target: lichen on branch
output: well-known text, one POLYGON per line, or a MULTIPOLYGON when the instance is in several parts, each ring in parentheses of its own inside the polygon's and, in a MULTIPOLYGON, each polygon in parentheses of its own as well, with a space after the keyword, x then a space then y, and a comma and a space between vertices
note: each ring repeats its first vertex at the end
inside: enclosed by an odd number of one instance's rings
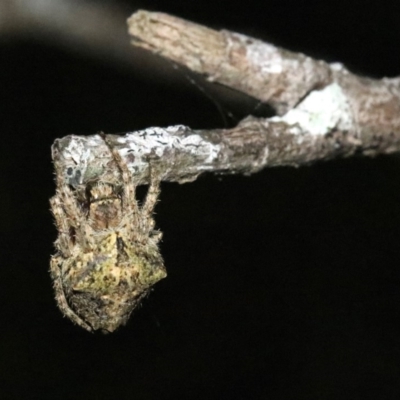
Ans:
MULTIPOLYGON (((354 75, 339 63, 331 64, 289 51, 244 35, 227 31, 218 31, 162 13, 138 11, 127 20, 133 45, 144 48, 207 76, 209 80, 221 83, 251 95, 274 106, 278 114, 271 118, 257 118, 249 116, 232 129, 193 130, 188 127, 180 125, 163 128, 154 127, 128 133, 123 136, 109 135, 109 139, 125 161, 137 185, 147 183, 149 160, 157 162, 164 180, 182 182, 192 181, 203 172, 250 174, 268 166, 290 165, 297 166, 315 161, 361 154, 373 156, 379 154, 400 151, 400 78, 375 80, 354 75)), ((72 186, 78 187, 96 179, 115 179, 116 173, 111 166, 108 152, 99 135, 83 137, 71 135, 56 141, 52 149, 57 172, 72 186)))

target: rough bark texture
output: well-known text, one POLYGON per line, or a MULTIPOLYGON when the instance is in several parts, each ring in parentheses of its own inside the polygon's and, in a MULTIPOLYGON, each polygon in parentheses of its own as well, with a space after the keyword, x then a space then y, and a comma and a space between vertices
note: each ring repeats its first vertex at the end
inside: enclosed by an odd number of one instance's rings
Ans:
MULTIPOLYGON (((120 136, 110 135, 110 142, 116 147, 127 164, 136 183, 148 183, 149 163, 156 163, 165 180, 183 182, 194 180, 201 172, 236 173, 250 174, 268 166, 288 165, 297 166, 319 160, 362 154, 371 156, 400 151, 400 78, 376 80, 356 76, 340 64, 330 64, 312 59, 302 54, 293 53, 243 35, 226 31, 220 32, 164 14, 139 11, 128 20, 129 31, 133 38, 133 44, 150 50, 207 76, 211 79, 251 95, 274 106, 278 115, 268 119, 248 117, 232 129, 195 131, 185 126, 173 126, 166 128, 150 128, 120 136)), ((77 187, 99 178, 114 181, 118 174, 101 136, 80 137, 72 135, 56 141, 53 147, 53 157, 57 171, 71 185, 77 187)))
MULTIPOLYGON (((370 155, 398 151, 400 144, 400 138, 398 134, 389 135, 384 141, 378 136, 370 135, 369 140, 362 142, 347 132, 333 129, 325 135, 312 135, 277 119, 276 121, 248 117, 233 129, 196 131, 184 126, 176 126, 165 128, 149 128, 145 130, 129 133, 124 136, 108 135, 110 142, 116 147, 127 164, 136 183, 141 184, 148 184, 149 162, 157 163, 157 169, 163 171, 163 180, 183 183, 194 180, 203 172, 232 173, 252 174, 267 166, 291 165, 298 166, 319 160, 350 156, 356 153, 370 155)), ((82 136, 70 135, 56 141, 53 146, 53 158, 57 171, 67 183, 77 188, 99 179, 115 183, 118 179, 118 171, 113 162, 111 154, 100 135, 82 136)))

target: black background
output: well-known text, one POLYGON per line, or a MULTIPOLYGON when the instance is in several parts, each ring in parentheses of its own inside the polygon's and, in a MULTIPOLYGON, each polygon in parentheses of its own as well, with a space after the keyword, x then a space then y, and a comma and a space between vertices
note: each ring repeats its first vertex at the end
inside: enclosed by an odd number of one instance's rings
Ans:
MULTIPOLYGON (((197 129, 227 126, 213 102, 185 78, 185 73, 166 64, 166 79, 160 71, 135 72, 135 68, 119 67, 111 62, 33 39, 0 39, 0 178, 1 236, 0 293, 0 398, 5 399, 37 398, 70 399, 398 399, 400 370, 400 270, 400 161, 397 155, 332 161, 296 169, 284 168, 267 169, 251 177, 206 175, 187 185, 164 183, 155 221, 164 233, 162 251, 169 274, 122 329, 110 335, 90 334, 63 318, 55 304, 47 267, 56 235, 47 200, 54 192, 50 147, 54 139, 70 133, 123 132, 154 126, 185 124, 197 129)), ((400 6, 378 1, 256 1, 175 1, 123 1, 127 16, 138 8, 168 12, 219 29, 231 29, 333 62, 342 61, 355 72, 375 77, 400 75, 400 6)), ((230 103, 228 95, 215 93, 211 87, 200 80, 200 84, 238 120, 252 112, 258 103, 244 96, 230 103)))

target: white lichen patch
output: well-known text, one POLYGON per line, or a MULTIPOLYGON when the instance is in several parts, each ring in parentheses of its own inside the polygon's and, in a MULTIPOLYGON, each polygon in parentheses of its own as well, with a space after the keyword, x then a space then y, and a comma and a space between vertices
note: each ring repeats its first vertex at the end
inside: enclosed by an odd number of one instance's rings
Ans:
POLYGON ((340 87, 336 82, 320 90, 312 91, 297 107, 291 110, 281 117, 278 116, 271 118, 271 121, 282 122, 292 126, 291 132, 295 134, 306 133, 313 135, 325 135, 333 129, 346 130, 350 130, 353 126, 353 118, 350 106, 345 95, 340 87))
POLYGON ((152 155, 162 159, 164 155, 171 152, 184 153, 194 156, 197 160, 201 160, 203 169, 207 169, 217 158, 220 151, 220 146, 207 141, 198 134, 183 135, 188 128, 180 125, 165 128, 153 127, 143 130, 130 133, 118 139, 119 143, 124 144, 124 148, 121 151, 121 156, 129 158, 129 154, 133 155, 130 159, 128 167, 138 169, 145 168, 148 163, 148 156, 152 155))
POLYGON ((234 33, 230 33, 235 39, 239 39, 244 45, 246 49, 246 58, 248 62, 263 74, 279 74, 283 72, 283 61, 279 49, 275 46, 247 36, 242 34, 234 33))
POLYGON ((53 147, 53 159, 58 158, 54 152, 61 152, 60 157, 62 159, 63 171, 58 173, 63 175, 64 181, 74 187, 81 185, 100 174, 103 167, 101 167, 103 160, 105 164, 109 157, 109 155, 102 139, 99 135, 87 136, 88 137, 74 135, 70 135, 68 141, 58 139, 53 147), (99 170, 90 166, 94 165, 93 161, 96 156, 97 161, 96 166, 101 169, 99 170), (94 151, 99 148, 103 149, 103 151, 94 151), (62 142, 61 147, 57 144, 62 142))
POLYGON ((331 70, 339 72, 345 72, 347 71, 345 67, 342 63, 338 62, 333 63, 329 64, 329 66, 331 69, 331 70))
MULTIPOLYGON (((164 128, 153 127, 138 131, 128 133, 122 136, 112 135, 116 150, 124 160, 130 173, 137 178, 137 183, 142 184, 147 181, 150 163, 154 162, 159 165, 165 163, 164 167, 168 172, 175 162, 188 165, 187 176, 194 176, 200 172, 214 170, 216 161, 220 158, 221 146, 207 140, 203 136, 183 125, 177 125, 164 128)), ((53 147, 53 160, 59 160, 57 164, 62 165, 62 171, 57 172, 64 182, 76 188, 88 183, 101 179, 113 182, 119 177, 109 168, 110 158, 109 149, 104 143, 103 135, 79 136, 71 135, 67 137, 56 141, 53 147)))
POLYGON ((68 146, 64 148, 63 156, 66 161, 72 163, 76 165, 86 166, 87 162, 90 157, 90 150, 85 145, 85 141, 79 140, 71 140, 68 146))

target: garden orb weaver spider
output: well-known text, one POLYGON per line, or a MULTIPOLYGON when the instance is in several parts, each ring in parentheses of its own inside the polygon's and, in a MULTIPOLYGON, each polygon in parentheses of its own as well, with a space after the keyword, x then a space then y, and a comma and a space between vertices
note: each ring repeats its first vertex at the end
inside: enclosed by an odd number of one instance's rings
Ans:
POLYGON ((127 321, 131 313, 154 284, 166 276, 163 260, 158 248, 161 232, 154 229, 153 211, 159 195, 161 177, 149 161, 150 181, 146 198, 141 206, 136 199, 136 186, 126 164, 116 149, 111 146, 107 139, 106 135, 102 134, 120 171, 121 184, 112 184, 100 181, 86 185, 85 200, 79 199, 76 192, 58 176, 56 194, 50 201, 59 235, 55 243, 57 252, 51 259, 50 269, 58 305, 63 314, 88 331, 101 330, 106 333, 112 332, 127 321))

